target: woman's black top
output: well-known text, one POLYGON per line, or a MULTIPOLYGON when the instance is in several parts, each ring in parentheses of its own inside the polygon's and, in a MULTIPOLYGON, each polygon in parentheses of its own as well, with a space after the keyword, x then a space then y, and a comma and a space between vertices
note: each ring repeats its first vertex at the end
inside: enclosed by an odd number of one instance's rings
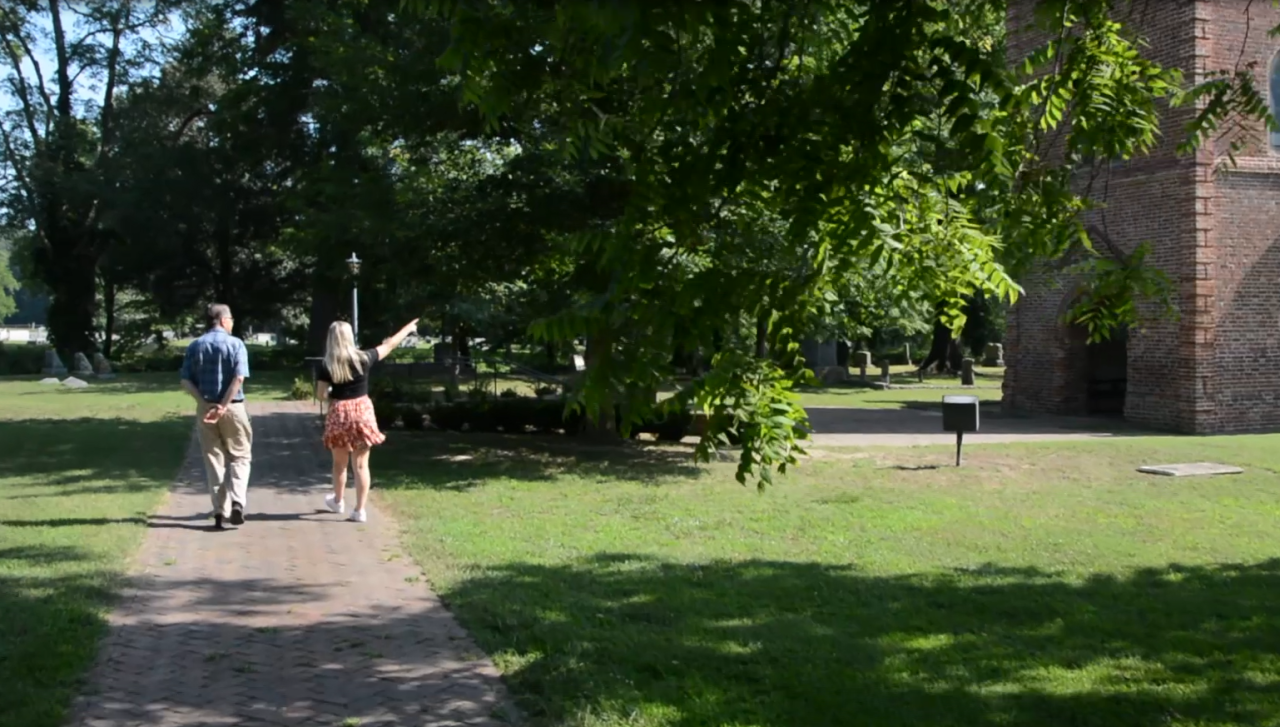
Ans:
POLYGON ((367 357, 362 373, 356 374, 355 378, 343 383, 333 383, 332 376, 327 367, 322 362, 317 372, 317 381, 326 382, 331 385, 328 396, 332 400, 346 400, 357 399, 368 395, 368 382, 371 369, 379 361, 378 350, 374 348, 362 352, 367 357))

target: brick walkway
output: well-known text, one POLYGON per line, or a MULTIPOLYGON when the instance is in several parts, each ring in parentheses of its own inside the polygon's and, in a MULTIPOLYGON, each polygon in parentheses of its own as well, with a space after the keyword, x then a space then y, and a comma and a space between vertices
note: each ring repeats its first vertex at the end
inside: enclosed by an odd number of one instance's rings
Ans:
POLYGON ((210 504, 194 448, 170 498, 156 515, 135 566, 137 576, 116 613, 86 693, 73 710, 72 725, 115 727, 130 725, 499 725, 515 721, 497 672, 401 554, 394 532, 374 503, 366 526, 345 522, 340 516, 316 510, 328 485, 328 456, 319 444, 318 419, 310 406, 289 404, 254 406, 255 456, 245 527, 221 532, 211 530, 210 504))

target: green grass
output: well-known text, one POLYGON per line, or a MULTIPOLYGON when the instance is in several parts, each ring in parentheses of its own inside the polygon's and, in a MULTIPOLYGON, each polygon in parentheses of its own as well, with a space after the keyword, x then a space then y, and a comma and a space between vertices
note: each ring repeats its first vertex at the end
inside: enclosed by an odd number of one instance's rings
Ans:
POLYGON ((971 447, 964 469, 948 468, 949 448, 822 452, 762 495, 732 483, 730 465, 693 468, 680 448, 573 449, 532 439, 485 439, 399 434, 373 458, 380 501, 401 516, 408 549, 452 608, 506 673, 512 690, 535 724, 592 726, 797 725, 1072 725, 1119 726, 1280 724, 1280 531, 1280 437, 1126 438, 1103 442, 971 447), (1177 480, 1138 475, 1133 468, 1149 462, 1220 460, 1246 467, 1245 476, 1177 480))
MULTIPOLYGON (((838 385, 823 387, 803 388, 798 391, 802 405, 816 407, 899 408, 911 406, 940 406, 942 395, 961 394, 978 396, 983 402, 999 402, 1002 396, 1003 368, 978 368, 974 387, 961 387, 956 377, 930 375, 926 377, 923 388, 909 388, 883 389, 854 384, 838 385)), ((903 387, 918 387, 919 383, 914 367, 894 366, 891 370, 891 383, 903 387)), ((873 382, 879 381, 879 368, 868 372, 868 379, 873 382)), ((854 368, 851 375, 856 378, 859 372, 854 368)))
MULTIPOLYGON (((6 505, 0 517, 0 686, 0 727, 57 727, 96 651, 119 580, 145 532, 145 517, 157 506, 181 464, 192 425, 190 399, 176 389, 172 374, 125 375, 112 382, 93 382, 89 389, 71 390, 23 379, 0 379, 0 500, 6 505)), ((258 378, 250 395, 281 395, 269 376, 265 386, 258 378)))

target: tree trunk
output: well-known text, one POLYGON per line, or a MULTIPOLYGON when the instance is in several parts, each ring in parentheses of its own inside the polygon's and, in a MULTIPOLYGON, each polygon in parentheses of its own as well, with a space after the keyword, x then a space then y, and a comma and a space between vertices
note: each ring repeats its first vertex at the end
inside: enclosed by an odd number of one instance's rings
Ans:
POLYGON ((593 439, 608 441, 616 440, 619 436, 617 417, 615 410, 615 397, 607 376, 601 374, 601 369, 608 370, 613 356, 613 339, 612 332, 604 331, 588 337, 586 341, 585 360, 587 377, 600 376, 606 385, 599 398, 598 406, 587 409, 587 425, 584 434, 593 439))
POLYGON ((545 361, 548 372, 554 372, 558 364, 557 357, 557 347, 555 341, 547 341, 544 345, 545 361))
POLYGON ((116 285, 110 276, 105 276, 103 284, 103 301, 105 318, 102 351, 104 357, 111 359, 113 352, 113 346, 116 310, 116 285))
POLYGON ((51 244, 52 249, 42 255, 42 266, 51 295, 48 317, 49 336, 54 346, 68 357, 78 352, 90 355, 97 349, 93 339, 97 297, 96 261, 90 251, 84 250, 85 246, 63 239, 58 245, 51 244))
POLYGON ((767 338, 768 328, 768 312, 762 312, 757 316, 756 329, 755 356, 759 359, 764 359, 768 357, 769 353, 767 338))
POLYGON ((338 318, 341 305, 338 282, 326 275, 316 272, 313 276, 310 316, 306 346, 307 355, 318 356, 323 354, 329 326, 338 318))
POLYGON ((934 323, 933 334, 930 349, 927 355, 922 361, 917 370, 921 372, 927 371, 931 365, 947 362, 952 340, 952 335, 950 329, 942 323, 941 316, 936 316, 934 323))

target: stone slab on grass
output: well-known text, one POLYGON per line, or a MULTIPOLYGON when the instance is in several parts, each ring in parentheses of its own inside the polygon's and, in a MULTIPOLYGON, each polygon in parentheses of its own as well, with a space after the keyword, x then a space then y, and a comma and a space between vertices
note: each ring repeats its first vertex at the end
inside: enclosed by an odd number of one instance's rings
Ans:
POLYGON ((1207 476, 1241 474, 1244 470, 1238 467, 1210 462, 1142 466, 1138 468, 1139 472, 1156 475, 1177 477, 1194 476, 1207 476))

